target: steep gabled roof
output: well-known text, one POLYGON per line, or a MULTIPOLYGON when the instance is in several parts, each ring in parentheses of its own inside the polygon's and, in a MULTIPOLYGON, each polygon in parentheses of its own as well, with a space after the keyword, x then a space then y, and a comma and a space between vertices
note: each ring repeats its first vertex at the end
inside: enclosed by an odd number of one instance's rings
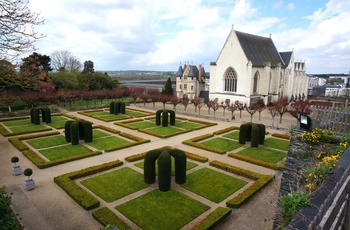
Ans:
POLYGON ((250 34, 237 31, 235 31, 236 35, 243 50, 247 59, 251 61, 254 66, 265 66, 265 62, 270 62, 270 66, 274 67, 280 64, 285 65, 271 38, 268 38, 260 36, 250 34))
POLYGON ((293 52, 291 51, 287 51, 289 52, 280 52, 280 56, 281 56, 285 64, 285 67, 287 67, 290 62, 292 55, 293 52))
POLYGON ((184 73, 182 66, 180 65, 176 74, 174 75, 177 77, 182 77, 183 75, 183 71, 184 73))

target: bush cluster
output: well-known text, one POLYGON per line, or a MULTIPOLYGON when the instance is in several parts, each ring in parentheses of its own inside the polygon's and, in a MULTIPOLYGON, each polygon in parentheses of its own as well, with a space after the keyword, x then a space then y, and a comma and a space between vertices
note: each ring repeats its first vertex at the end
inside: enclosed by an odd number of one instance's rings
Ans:
POLYGON ((31 123, 37 125, 41 124, 40 123, 40 111, 42 115, 42 121, 47 123, 51 123, 51 112, 49 108, 45 107, 41 108, 32 108, 30 111, 30 115, 31 123))
POLYGON ((265 134, 266 130, 265 125, 261 124, 257 124, 253 123, 249 122, 251 123, 242 124, 240 127, 239 136, 239 143, 241 144, 245 144, 247 140, 248 142, 251 141, 251 147, 258 147, 259 144, 264 144, 265 138, 265 134))
POLYGON ((119 113, 124 114, 126 113, 126 109, 125 102, 119 102, 121 101, 114 102, 114 101, 110 103, 110 114, 118 115, 119 113))
POLYGON ((73 146, 74 145, 78 145, 79 144, 79 140, 83 140, 87 143, 92 142, 93 136, 92 127, 92 123, 89 122, 84 120, 80 120, 72 121, 70 120, 65 122, 65 138, 66 142, 71 142, 73 146))
POLYGON ((203 230, 212 229, 220 222, 231 214, 231 209, 226 207, 218 207, 201 221, 202 222, 197 223, 191 230, 203 230))

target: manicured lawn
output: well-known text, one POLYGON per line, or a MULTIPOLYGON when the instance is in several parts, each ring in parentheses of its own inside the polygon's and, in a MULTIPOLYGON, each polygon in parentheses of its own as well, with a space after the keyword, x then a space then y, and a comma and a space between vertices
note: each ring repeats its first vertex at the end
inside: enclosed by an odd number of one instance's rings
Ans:
POLYGON ((42 125, 38 125, 30 124, 30 120, 28 125, 16 126, 10 127, 10 130, 15 133, 23 132, 27 132, 34 131, 32 132, 39 131, 47 129, 46 127, 42 125))
POLYGON ((154 122, 147 120, 143 121, 137 122, 128 123, 127 126, 129 126, 133 128, 143 129, 152 128, 150 127, 154 127, 156 126, 155 124, 155 120, 154 122))
POLYGON ((60 128, 64 128, 66 121, 70 120, 69 119, 65 117, 61 116, 52 116, 51 119, 51 123, 46 124, 54 128, 58 129, 60 128))
POLYGON ((164 127, 160 126, 158 127, 158 125, 156 128, 148 129, 147 128, 147 132, 153 133, 157 135, 163 136, 174 135, 180 133, 184 132, 183 131, 179 129, 172 126, 164 127))
POLYGON ((239 131, 235 131, 224 135, 222 136, 224 137, 232 139, 239 140, 239 131))
POLYGON ((46 148, 59 145, 67 144, 67 143, 64 136, 60 135, 57 135, 53 136, 41 138, 29 140, 26 142, 29 144, 34 148, 39 149, 46 148))
POLYGON ((286 152, 276 151, 278 150, 273 150, 266 148, 260 147, 254 148, 256 147, 249 147, 245 149, 238 152, 236 153, 239 154, 250 157, 267 162, 276 163, 282 160, 287 154, 286 152))
POLYGON ((202 168, 188 175, 187 176, 186 183, 181 185, 184 188, 191 191, 212 201, 218 203, 222 201, 247 184, 247 182, 234 177, 216 171, 211 169, 206 168, 202 168))
POLYGON ((131 143, 131 142, 121 138, 114 136, 109 136, 111 137, 107 137, 98 139, 93 139, 93 142, 87 143, 89 145, 99 150, 102 150, 110 148, 121 147, 131 143))
POLYGON ((197 123, 186 121, 183 121, 179 122, 175 122, 175 126, 183 129, 190 130, 200 127, 204 127, 205 125, 197 123))
POLYGON ((146 230, 153 229, 159 229, 174 230, 179 229, 191 221, 210 208, 210 207, 199 202, 177 191, 173 190, 162 192, 157 189, 146 194, 129 201, 116 207, 116 209, 139 226, 141 228, 146 230))
POLYGON ((206 141, 200 142, 200 144, 210 148, 220 149, 224 151, 230 151, 238 148, 242 146, 242 145, 237 142, 238 141, 229 140, 221 137, 217 137, 206 141))
POLYGON ((268 146, 269 147, 283 150, 288 151, 289 147, 289 145, 290 141, 284 140, 273 138, 267 138, 266 140, 265 138, 264 146, 268 146))
POLYGON ((124 168, 120 169, 107 173, 88 179, 81 181, 82 184, 98 196, 107 202, 111 202, 138 191, 149 186, 144 182, 143 175, 127 167, 124 168))
MULTIPOLYGON (((198 166, 198 165, 192 162, 188 161, 186 163, 186 170, 189 170, 197 166, 198 166)), ((172 160, 171 165, 172 163, 171 168, 171 175, 174 176, 175 174, 175 160, 173 156, 171 159, 172 160)), ((144 161, 141 162, 137 163, 134 165, 140 168, 143 169, 144 169, 144 161)), ((158 176, 158 160, 156 160, 156 173, 158 176)))
POLYGON ((19 120, 15 120, 5 121, 1 122, 6 126, 9 127, 16 126, 31 125, 31 123, 30 119, 21 119, 19 120))
POLYGON ((105 136, 110 136, 110 134, 108 134, 108 133, 97 129, 93 129, 93 140, 96 138, 107 137, 105 136))
POLYGON ((46 149, 39 151, 42 154, 50 160, 57 160, 70 157, 73 156, 85 154, 91 152, 92 152, 92 150, 82 145, 74 145, 68 144, 70 145, 60 146, 53 148, 46 149))

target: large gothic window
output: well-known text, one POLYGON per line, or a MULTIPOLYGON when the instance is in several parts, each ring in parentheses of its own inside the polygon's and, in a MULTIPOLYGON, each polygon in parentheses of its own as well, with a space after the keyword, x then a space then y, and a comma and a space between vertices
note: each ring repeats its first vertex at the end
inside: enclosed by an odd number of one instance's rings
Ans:
POLYGON ((224 89, 225 91, 236 92, 237 90, 237 76, 235 71, 231 68, 229 68, 226 72, 224 82, 225 80, 224 89))
POLYGON ((253 93, 258 93, 258 86, 259 74, 260 73, 256 72, 253 79, 253 93))

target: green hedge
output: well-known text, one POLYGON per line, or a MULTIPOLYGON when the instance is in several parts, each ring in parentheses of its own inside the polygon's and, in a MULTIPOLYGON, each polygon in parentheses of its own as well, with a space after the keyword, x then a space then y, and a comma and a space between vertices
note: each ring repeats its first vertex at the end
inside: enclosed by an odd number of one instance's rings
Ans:
POLYGON ((169 151, 171 156, 174 157, 175 161, 175 182, 178 184, 184 184, 186 181, 186 173, 187 157, 184 151, 177 149, 170 149, 170 151, 169 151))
POLYGON ((241 160, 247 162, 262 166, 268 168, 272 168, 270 169, 282 171, 284 169, 285 163, 285 159, 283 162, 279 164, 268 162, 256 159, 257 158, 254 158, 240 154, 237 154, 233 152, 232 152, 228 154, 228 156, 233 158, 241 160))
POLYGON ((256 124, 252 123, 251 126, 251 147, 258 147, 260 139, 259 138, 260 133, 259 126, 256 124))
POLYGON ((171 156, 169 152, 169 149, 165 148, 163 148, 161 153, 158 158, 158 186, 160 191, 164 191, 165 192, 170 190, 171 182, 171 156))
POLYGON ((271 135, 274 137, 276 137, 289 140, 291 139, 291 136, 283 134, 277 133, 272 133, 271 135))
POLYGON ((219 130, 215 132, 213 132, 214 135, 218 135, 228 132, 235 130, 239 130, 240 128, 236 126, 230 126, 232 127, 228 127, 224 129, 219 130))
POLYGON ((255 180, 255 182, 241 193, 236 196, 232 199, 226 202, 226 205, 231 208, 238 208, 242 206, 244 204, 258 192, 274 179, 274 175, 264 175, 239 168, 222 162, 216 161, 212 161, 209 165, 216 167, 234 174, 249 178, 250 179, 255 180))
POLYGON ((108 225, 112 226, 116 226, 119 230, 130 230, 131 228, 125 223, 112 211, 108 208, 106 207, 102 207, 102 208, 92 211, 92 215, 94 218, 96 220, 105 227, 108 225))
POLYGON ((54 182, 62 189, 74 200, 82 207, 86 210, 90 210, 99 207, 100 203, 96 198, 74 182, 74 180, 87 176, 91 175, 107 170, 123 165, 123 161, 115 160, 117 161, 110 162, 100 165, 94 166, 80 170, 54 177, 54 182))
POLYGON ((207 216, 200 222, 193 227, 192 228, 191 230, 203 230, 212 229, 219 223, 226 218, 231 214, 231 209, 226 207, 219 207, 217 208, 207 216))
POLYGON ((155 164, 156 161, 161 153, 160 149, 154 149, 156 150, 151 150, 146 153, 144 160, 144 179, 145 183, 150 184, 151 184, 155 183, 156 179, 155 164))

